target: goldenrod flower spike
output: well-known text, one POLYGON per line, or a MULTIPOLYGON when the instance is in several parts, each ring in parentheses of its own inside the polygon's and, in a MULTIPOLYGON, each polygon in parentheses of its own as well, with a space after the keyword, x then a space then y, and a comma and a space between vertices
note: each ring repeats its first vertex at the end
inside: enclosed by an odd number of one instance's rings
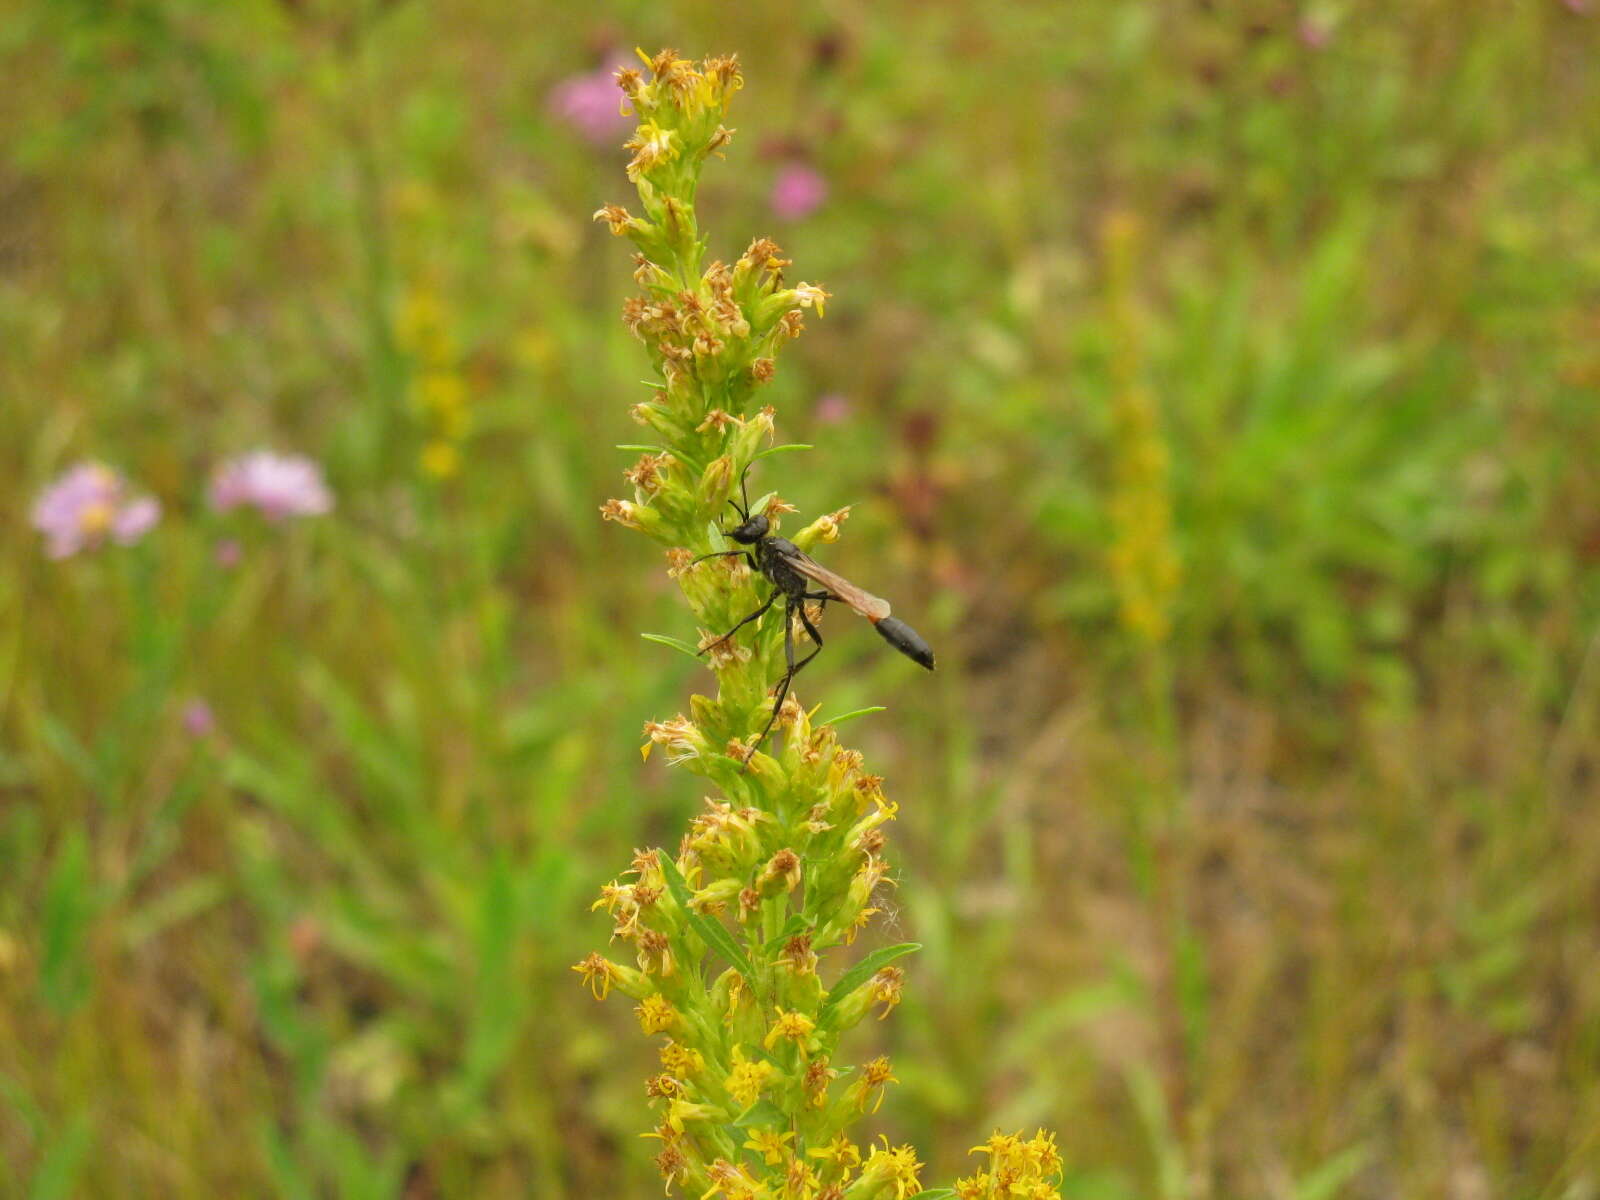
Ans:
MULTIPOLYGON (((641 292, 623 304, 623 324, 645 347, 658 380, 630 414, 651 431, 653 447, 623 473, 630 496, 606 501, 603 518, 649 537, 665 549, 667 571, 687 603, 716 695, 692 695, 684 713, 645 725, 642 755, 660 745, 671 764, 700 777, 711 793, 674 850, 639 850, 624 877, 603 886, 596 904, 612 921, 612 940, 631 947, 637 968, 593 954, 573 968, 598 1000, 614 989, 632 998, 642 1031, 661 1038, 661 1071, 645 1082, 660 1149, 654 1160, 669 1193, 732 1200, 905 1200, 922 1192, 917 1153, 884 1141, 864 1157, 849 1129, 877 1110, 895 1077, 887 1057, 852 1065, 845 1056, 844 1035, 872 1012, 884 1020, 900 1001, 907 977, 891 960, 915 946, 879 947, 872 962, 844 977, 860 954, 848 948, 880 912, 890 878, 886 831, 898 810, 861 758, 792 696, 774 713, 773 685, 785 669, 783 608, 754 619, 733 639, 721 635, 764 600, 769 586, 719 534, 751 465, 772 443, 776 416, 756 396, 774 377, 782 347, 803 330, 805 309, 822 316, 830 296, 819 283, 786 284, 787 257, 771 239, 754 238, 738 257, 710 261, 695 206, 699 172, 729 144, 728 104, 743 82, 733 56, 692 61, 666 49, 615 75, 639 126, 627 144, 640 207, 605 204, 594 219, 634 244, 633 277, 641 292), (775 730, 757 754, 750 751, 769 719, 775 730)), ((1055 1157, 1053 1142, 1030 1142, 1017 1151, 1017 1178, 1037 1182, 1055 1157)), ((848 508, 818 517, 792 536, 800 549, 837 539, 848 508)), ((773 525, 795 508, 770 492, 748 504, 773 525)), ((451 387, 435 384, 442 412, 451 387)), ((430 316, 423 305, 412 317, 420 328, 430 316)))

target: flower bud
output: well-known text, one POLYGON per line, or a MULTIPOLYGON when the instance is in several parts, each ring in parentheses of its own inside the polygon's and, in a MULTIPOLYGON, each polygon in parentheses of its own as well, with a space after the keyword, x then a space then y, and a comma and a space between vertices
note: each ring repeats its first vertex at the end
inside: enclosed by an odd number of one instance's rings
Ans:
POLYGON ((615 72, 615 78, 619 87, 636 112, 643 116, 648 116, 653 112, 656 101, 654 87, 644 81, 642 74, 636 67, 622 67, 615 72))
POLYGON ((898 805, 884 799, 880 791, 875 797, 876 802, 873 810, 860 819, 850 830, 845 839, 845 845, 857 849, 865 848, 870 834, 880 826, 897 818, 898 805))
POLYGON ((734 470, 733 461, 729 455, 723 454, 712 460, 702 474, 697 491, 700 502, 704 509, 714 512, 722 508, 732 491, 734 483, 734 470))
POLYGON ((639 239, 647 239, 655 234, 655 229, 651 224, 633 216, 622 206, 608 203, 595 212, 593 220, 605 222, 614 236, 632 236, 639 239))
POLYGON ((729 442, 728 453, 733 462, 748 463, 753 459, 762 447, 763 441, 771 442, 774 432, 774 409, 767 406, 745 420, 729 442))
POLYGON ((676 460, 667 452, 657 454, 645 454, 630 468, 624 472, 624 478, 634 485, 637 501, 642 504, 648 503, 650 498, 660 492, 676 460))
POLYGON ((649 740, 644 749, 644 756, 648 757, 649 749, 655 745, 665 745, 672 756, 668 761, 675 763, 707 754, 710 748, 703 733, 689 720, 680 715, 667 722, 647 722, 644 731, 649 740))
POLYGON ((850 905, 855 908, 863 908, 867 906, 878 885, 885 879, 889 865, 880 858, 868 856, 852 877, 847 893, 850 905))
POLYGON ((724 911, 728 904, 736 898, 742 886, 739 878, 725 877, 716 880, 710 884, 697 890, 692 897, 692 906, 697 913, 714 916, 724 911))
POLYGON ((629 528, 636 529, 663 540, 671 536, 661 513, 653 506, 622 500, 613 499, 607 501, 600 509, 603 519, 617 522, 629 528))
POLYGON ((722 872, 730 876, 726 883, 727 892, 719 891, 717 897, 731 899, 739 894, 742 880, 747 878, 750 866, 760 855, 762 848, 761 825, 775 824, 775 818, 759 809, 749 808, 737 809, 708 797, 709 811, 694 819, 686 844, 691 847, 708 870, 722 872))
POLYGON ((681 421, 659 400, 638 403, 630 409, 630 416, 638 423, 653 429, 671 443, 680 443, 689 441, 690 428, 681 421))
POLYGON ((597 999, 604 999, 612 987, 631 998, 642 999, 654 991, 654 987, 641 972, 611 961, 596 953, 592 953, 571 969, 581 974, 585 983, 597 999))
POLYGON ((902 968, 891 965, 881 969, 832 1007, 825 1024, 829 1029, 838 1032, 854 1027, 874 1006, 883 1005, 880 1021, 900 1002, 903 990, 904 972, 902 968))
POLYGON ((794 891, 801 881, 802 875, 801 858, 791 849, 785 848, 773 856, 762 870, 756 881, 756 887, 762 896, 769 899, 778 895, 794 891))
POLYGON ((838 540, 840 524, 850 515, 851 507, 847 506, 832 513, 823 515, 796 533, 792 539, 800 549, 808 551, 815 545, 832 543, 838 540))
POLYGON ((676 131, 663 127, 654 121, 648 120, 640 125, 631 139, 624 143, 624 148, 633 151, 633 156, 625 168, 629 178, 637 182, 646 175, 672 162, 679 154, 680 140, 676 131))

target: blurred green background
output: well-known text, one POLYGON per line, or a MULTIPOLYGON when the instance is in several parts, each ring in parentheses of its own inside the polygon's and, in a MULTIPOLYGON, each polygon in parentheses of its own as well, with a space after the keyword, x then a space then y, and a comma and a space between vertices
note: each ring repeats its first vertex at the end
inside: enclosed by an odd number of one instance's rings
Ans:
POLYGON ((770 392, 782 438, 817 448, 765 461, 759 480, 810 514, 857 505, 828 563, 891 599, 940 652, 931 681, 844 620, 801 691, 830 710, 888 705, 846 729, 900 806, 893 940, 921 940, 902 1009, 856 1044, 893 1055, 899 1079, 871 1130, 917 1143, 941 1183, 993 1125, 1058 1127, 1075 1198, 1600 1196, 1600 196, 1600 14, 1577 0, 782 4, 59 0, 14 6, 0 25, 0 1149, 0 1194, 36 1197, 611 1197, 654 1195, 642 1081, 655 1055, 623 1003, 594 1004, 568 967, 607 937, 588 903, 638 846, 675 843, 701 791, 637 752, 643 721, 676 713, 709 677, 639 632, 693 636, 655 550, 597 515, 622 482, 647 360, 618 322, 629 256, 588 214, 631 196, 615 134, 593 143, 551 94, 635 45, 742 56, 737 138, 701 193, 715 257, 768 233, 836 299, 789 353, 770 392), (82 458, 105 460, 166 508, 143 542, 50 562, 27 514, 48 481, 82 458), (222 459, 264 445, 318 459, 337 498, 332 515, 273 523, 207 508, 206 482, 222 459), (829 190, 814 212, 774 212, 774 183, 801 164, 829 190))

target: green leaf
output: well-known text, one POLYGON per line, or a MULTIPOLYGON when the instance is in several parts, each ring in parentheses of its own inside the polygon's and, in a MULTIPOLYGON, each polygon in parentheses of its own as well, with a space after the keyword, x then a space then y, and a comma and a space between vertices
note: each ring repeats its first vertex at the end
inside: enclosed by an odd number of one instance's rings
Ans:
POLYGON ((323 709, 323 723, 343 744, 372 792, 381 792, 410 808, 421 804, 423 796, 421 780, 425 777, 413 731, 404 727, 405 722, 363 700, 347 683, 324 664, 312 661, 303 672, 305 690, 323 709))
POLYGON ((719 921, 707 918, 693 910, 688 886, 675 863, 665 851, 659 851, 658 856, 670 891, 684 912, 689 923, 706 944, 719 952, 741 973, 753 991, 756 986, 756 973, 746 954, 740 949, 726 929, 719 921))
POLYGON ((467 1036, 460 1077, 463 1088, 473 1101, 479 1098, 513 1050, 521 1025, 525 1002, 514 976, 514 959, 519 933, 516 893, 510 867, 503 856, 495 856, 481 888, 473 937, 475 966, 467 1036))
POLYGON ((269 1121, 262 1121, 260 1135, 265 1157, 274 1186, 273 1193, 291 1200, 314 1200, 315 1193, 303 1170, 296 1161, 294 1152, 284 1135, 269 1121))
POLYGON ((71 1118, 57 1136, 48 1143, 32 1178, 29 1192, 30 1200, 62 1200, 78 1193, 78 1178, 93 1142, 94 1131, 87 1111, 80 1111, 71 1118))
POLYGON ((1183 1146, 1173 1129, 1163 1091, 1153 1071, 1143 1067, 1134 1067, 1126 1072, 1126 1081, 1150 1142, 1156 1168, 1160 1194, 1164 1196, 1181 1195, 1184 1189, 1184 1180, 1188 1172, 1183 1146))
POLYGON ((917 1194, 924 1200, 948 1200, 956 1195, 953 1189, 949 1188, 938 1188, 922 1191, 917 1194))
POLYGON ((881 948, 866 956, 844 973, 828 994, 818 1013, 819 1022, 827 1016, 836 1004, 853 991, 880 969, 897 958, 921 949, 921 944, 908 942, 881 948))
POLYGON ((815 447, 810 444, 791 443, 773 446, 753 456, 750 461, 754 462, 771 455, 787 452, 808 450, 815 447))
POLYGON ((870 706, 847 712, 839 716, 828 719, 820 724, 836 726, 857 717, 887 710, 885 706, 870 706))
POLYGON ((1371 1148, 1366 1143, 1357 1143, 1336 1153, 1295 1184, 1292 1193, 1294 1200, 1334 1200, 1346 1183, 1366 1167, 1372 1156, 1371 1148))
POLYGON ((616 444, 614 448, 619 450, 633 452, 672 453, 667 447, 648 444, 616 444))
POLYGON ((57 855, 47 878, 41 917, 42 949, 40 968, 40 991, 49 1010, 64 1016, 77 1009, 89 994, 92 978, 88 940, 89 930, 103 900, 92 875, 86 838, 81 828, 72 828, 57 855))
POLYGON ((227 885, 217 875, 201 875, 175 885, 159 894, 150 902, 128 916, 122 925, 121 934, 124 945, 130 949, 135 949, 172 926, 195 916, 223 900, 227 893, 227 885))
MULTIPOLYGON (((0 1100, 8 1106, 6 1110, 19 1120, 31 1140, 37 1144, 46 1125, 44 1116, 21 1083, 0 1073, 0 1100)), ((0 1180, 11 1182, 16 1178, 10 1171, 10 1164, 6 1164, 8 1169, 6 1175, 0 1175, 0 1180)))
POLYGON ((737 1117, 732 1124, 737 1128, 766 1127, 778 1129, 784 1128, 790 1125, 792 1117, 778 1108, 773 1102, 763 1099, 752 1105, 737 1117))
POLYGON ((40 716, 40 739, 94 791, 106 791, 111 789, 104 779, 101 764, 92 751, 66 726, 47 713, 40 716))
POLYGON ((645 640, 664 645, 677 650, 691 658, 700 661, 700 652, 683 640, 667 635, 648 633, 641 633, 640 636, 645 640))

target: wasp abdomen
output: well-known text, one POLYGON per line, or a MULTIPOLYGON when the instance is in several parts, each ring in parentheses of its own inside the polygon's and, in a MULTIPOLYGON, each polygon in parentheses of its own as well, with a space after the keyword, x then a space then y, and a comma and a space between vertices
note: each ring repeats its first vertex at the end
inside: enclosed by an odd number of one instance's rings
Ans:
POLYGON ((928 670, 934 670, 935 660, 931 648, 919 634, 903 621, 891 616, 874 622, 874 627, 887 643, 928 670))

